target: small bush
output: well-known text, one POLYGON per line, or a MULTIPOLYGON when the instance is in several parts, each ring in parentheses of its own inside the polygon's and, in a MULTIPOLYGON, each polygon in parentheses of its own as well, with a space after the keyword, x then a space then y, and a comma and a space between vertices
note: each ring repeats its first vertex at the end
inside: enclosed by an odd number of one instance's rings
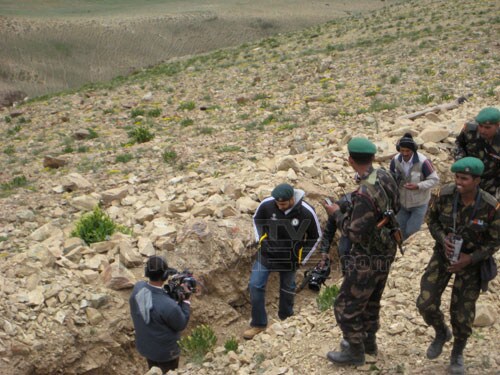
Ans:
POLYGON ((131 117, 134 118, 139 116, 143 116, 145 113, 146 112, 142 109, 136 108, 131 110, 131 117))
POLYGON ((20 175, 13 178, 10 182, 4 183, 3 182, 0 186, 2 190, 11 190, 15 188, 22 187, 26 186, 29 183, 24 175, 20 175))
POLYGON ((93 139, 98 138, 98 134, 95 130, 91 128, 87 128, 88 132, 89 132, 88 139, 93 139))
POLYGON ((162 157, 165 163, 169 164, 173 164, 176 160, 178 155, 177 154, 175 151, 171 150, 165 150, 162 155, 162 157))
POLYGON ((326 286, 324 290, 318 295, 316 299, 318 307, 321 311, 325 311, 332 307, 335 300, 339 292, 339 288, 335 285, 331 285, 333 286, 326 286))
POLYGON ((190 335, 179 340, 179 346, 184 354, 186 355, 188 360, 195 363, 200 364, 202 363, 205 356, 210 350, 214 348, 217 338, 213 330, 210 326, 206 325, 200 325, 195 327, 190 335))
POLYGON ((225 351, 225 353, 232 351, 236 353, 239 345, 237 340, 233 337, 232 337, 226 341, 224 345, 225 351))
POLYGON ((115 158, 115 162, 118 163, 126 163, 132 160, 133 159, 133 155, 129 153, 124 154, 118 155, 115 158))
POLYGON ((7 115, 7 116, 4 117, 4 119, 6 123, 10 123, 12 122, 12 118, 11 117, 7 115))
POLYGON ((242 151, 242 150, 239 146, 233 145, 226 145, 218 148, 218 151, 221 152, 235 152, 242 151))
POLYGON ((210 135, 215 131, 215 129, 211 127, 202 127, 198 129, 199 133, 199 134, 210 135))
POLYGON ((161 109, 157 108, 153 109, 152 109, 147 112, 147 116, 152 117, 159 117, 161 114, 161 109))
POLYGON ((97 205, 91 213, 84 214, 76 224, 75 229, 71 232, 71 236, 80 238, 86 242, 89 245, 96 242, 100 242, 105 240, 115 232, 118 231, 126 233, 130 233, 130 229, 115 224, 114 221, 99 207, 97 205))
POLYGON ((180 126, 185 127, 190 126, 194 124, 194 121, 193 120, 189 118, 185 118, 180 121, 180 126))
POLYGON ((129 138, 131 139, 133 143, 144 143, 149 141, 153 139, 154 138, 154 134, 149 131, 146 127, 140 126, 139 127, 135 127, 131 130, 128 133, 129 138))
POLYGON ((194 102, 192 101, 189 101, 185 102, 181 102, 178 108, 178 110, 190 110, 188 111, 194 110, 196 106, 194 102))
POLYGON ((15 147, 12 145, 10 145, 6 147, 3 151, 5 154, 10 156, 14 154, 15 152, 15 147))
POLYGON ((7 135, 12 136, 16 134, 21 131, 21 125, 18 124, 12 127, 7 130, 7 135))

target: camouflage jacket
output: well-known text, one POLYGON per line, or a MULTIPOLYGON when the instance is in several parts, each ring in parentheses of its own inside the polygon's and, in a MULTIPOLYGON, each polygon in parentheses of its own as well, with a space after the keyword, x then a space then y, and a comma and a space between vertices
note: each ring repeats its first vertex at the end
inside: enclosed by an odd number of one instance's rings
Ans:
POLYGON ((479 134, 477 130, 477 123, 472 122, 465 124, 455 143, 454 156, 455 160, 468 156, 479 158, 483 161, 485 168, 481 181, 480 187, 495 197, 496 190, 500 185, 500 133, 497 132, 491 144, 485 141, 479 134))
POLYGON ((396 244, 392 240, 386 229, 381 230, 377 228, 377 224, 382 220, 384 212, 388 209, 392 210, 396 214, 400 208, 400 203, 398 187, 390 173, 382 169, 376 169, 370 168, 365 175, 361 177, 359 188, 352 195, 352 209, 348 218, 338 210, 336 214, 337 225, 343 232, 353 243, 353 248, 359 253, 370 255, 376 254, 389 255, 394 256, 396 249, 396 244))
MULTIPOLYGON (((494 197, 479 188, 478 202, 472 205, 464 206, 460 199, 457 200, 457 204, 456 233, 461 235, 464 241, 461 252, 471 254, 473 265, 487 258, 498 250, 500 245, 500 217, 499 210, 500 206, 494 197)), ((428 226, 431 234, 436 241, 435 250, 440 252, 444 256, 444 240, 447 235, 453 231, 453 207, 455 196, 458 192, 454 183, 445 186, 433 197, 427 219, 428 226)))

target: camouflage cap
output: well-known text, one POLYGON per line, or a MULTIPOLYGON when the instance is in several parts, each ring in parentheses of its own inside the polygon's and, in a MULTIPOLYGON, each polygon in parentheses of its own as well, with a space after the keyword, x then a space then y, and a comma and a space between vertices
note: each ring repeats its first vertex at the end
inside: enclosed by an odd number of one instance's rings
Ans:
POLYGON ((486 107, 481 110, 478 114, 475 119, 478 124, 499 124, 500 122, 500 112, 497 108, 491 107, 486 107))
POLYGON ((271 194, 273 198, 278 201, 286 201, 290 200, 293 196, 294 194, 294 190, 292 186, 286 183, 282 183, 282 184, 277 185, 273 190, 271 194))
POLYGON ((373 155, 376 153, 377 149, 375 145, 369 140, 365 138, 358 137, 354 137, 349 141, 348 145, 348 149, 349 153, 371 154, 373 155))
POLYGON ((484 170, 484 166, 483 162, 479 159, 474 157, 465 157, 458 160, 451 166, 451 171, 454 173, 465 173, 470 174, 474 176, 481 176, 484 170))

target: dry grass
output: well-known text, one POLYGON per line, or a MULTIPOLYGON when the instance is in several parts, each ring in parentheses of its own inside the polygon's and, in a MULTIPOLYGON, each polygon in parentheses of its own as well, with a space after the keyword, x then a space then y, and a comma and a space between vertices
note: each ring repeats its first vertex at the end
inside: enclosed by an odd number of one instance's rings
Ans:
POLYGON ((141 67, 150 66, 174 57, 197 54, 225 47, 237 45, 283 32, 298 30, 352 13, 372 10, 399 1, 358 1, 354 3, 337 0, 314 2, 303 0, 259 0, 236 4, 232 1, 224 0, 206 2, 192 1, 148 2, 147 8, 131 0, 100 2, 92 8, 88 8, 88 2, 77 3, 68 9, 61 0, 59 5, 51 1, 51 7, 34 6, 35 2, 15 2, 11 0, 0 0, 0 20, 0 89, 19 89, 33 96, 79 87, 90 82, 106 81, 119 75, 127 75, 141 67))

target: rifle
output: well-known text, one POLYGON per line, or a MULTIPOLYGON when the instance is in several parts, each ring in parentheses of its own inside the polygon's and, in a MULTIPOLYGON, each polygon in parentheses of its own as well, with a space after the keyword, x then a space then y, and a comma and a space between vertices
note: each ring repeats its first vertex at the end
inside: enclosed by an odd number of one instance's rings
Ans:
POLYGON ((403 240, 402 232, 397 221, 393 211, 391 210, 387 210, 383 212, 383 217, 381 221, 377 223, 377 229, 381 229, 386 225, 390 231, 390 234, 393 240, 397 245, 402 255, 404 255, 403 240))

